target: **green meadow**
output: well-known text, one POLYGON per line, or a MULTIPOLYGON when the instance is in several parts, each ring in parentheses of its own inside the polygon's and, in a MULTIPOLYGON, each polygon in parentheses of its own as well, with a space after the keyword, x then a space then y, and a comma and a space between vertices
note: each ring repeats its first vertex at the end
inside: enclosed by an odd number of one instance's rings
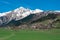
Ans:
POLYGON ((46 30, 15 30, 17 31, 13 30, 3 29, 1 27, 0 32, 0 40, 60 40, 60 29, 56 29, 46 30))
MULTIPOLYGON (((47 30, 48 29, 44 30, 46 29, 34 30, 27 29, 23 30, 22 29, 16 30, 11 30, 3 28, 0 28, 0 40, 60 40, 60 29, 51 29, 47 30)), ((48 20, 47 20, 40 22, 35 22, 37 23, 48 24, 50 19, 48 20)), ((53 24, 55 27, 59 27, 60 28, 60 22, 57 22, 53 24)), ((58 16, 57 19, 60 19, 60 16, 58 16)), ((51 21, 52 21, 52 20, 51 19, 51 21)))

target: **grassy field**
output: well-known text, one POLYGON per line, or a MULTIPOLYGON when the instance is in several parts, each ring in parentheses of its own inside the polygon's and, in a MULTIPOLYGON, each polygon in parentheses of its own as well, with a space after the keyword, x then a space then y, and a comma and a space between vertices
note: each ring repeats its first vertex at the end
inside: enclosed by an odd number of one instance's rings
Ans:
POLYGON ((12 30, 0 29, 0 40, 60 40, 60 29, 56 29, 48 30, 18 30, 16 31, 12 30))
MULTIPOLYGON (((60 29, 56 29, 46 30, 18 30, 14 31, 16 30, 11 30, 0 28, 0 40, 60 40, 60 29)), ((49 22, 49 20, 44 20, 46 21, 39 22, 37 23, 48 24, 49 22)), ((60 27, 60 22, 57 22, 53 24, 55 25, 53 26, 60 27)), ((58 16, 57 18, 59 19, 60 17, 58 16)))

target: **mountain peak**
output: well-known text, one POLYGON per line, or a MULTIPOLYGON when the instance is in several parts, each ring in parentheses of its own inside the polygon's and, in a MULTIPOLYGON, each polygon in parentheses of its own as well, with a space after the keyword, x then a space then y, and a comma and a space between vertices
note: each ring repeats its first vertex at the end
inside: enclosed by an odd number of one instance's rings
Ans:
MULTIPOLYGON (((34 20, 33 21, 42 17, 46 16, 50 13, 56 13, 54 11, 50 11, 46 12, 45 10, 45 12, 42 10, 38 9, 32 10, 27 8, 21 7, 20 7, 16 9, 8 12, 0 13, 0 24, 6 24, 13 20, 16 21, 21 20, 28 17, 31 18, 28 16, 33 15, 31 17, 32 19, 30 20, 34 20), (48 14, 48 12, 49 12, 49 13, 48 14)), ((59 12, 58 10, 57 12, 59 12)))

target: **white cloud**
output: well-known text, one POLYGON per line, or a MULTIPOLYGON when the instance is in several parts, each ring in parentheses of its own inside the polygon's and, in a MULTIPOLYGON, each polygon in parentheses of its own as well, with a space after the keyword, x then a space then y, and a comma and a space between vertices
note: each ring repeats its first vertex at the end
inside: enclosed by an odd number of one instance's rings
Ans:
POLYGON ((10 2, 6 1, 0 1, 1 3, 8 4, 12 4, 10 2))

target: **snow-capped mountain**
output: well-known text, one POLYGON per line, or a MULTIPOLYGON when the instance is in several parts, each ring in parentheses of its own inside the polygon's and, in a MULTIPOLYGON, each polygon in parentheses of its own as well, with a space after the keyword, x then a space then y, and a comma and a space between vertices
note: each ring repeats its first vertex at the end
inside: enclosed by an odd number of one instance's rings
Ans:
POLYGON ((32 10, 27 8, 21 7, 18 8, 12 11, 1 13, 0 14, 0 25, 9 23, 11 20, 16 20, 14 21, 20 20, 32 14, 34 14, 39 13, 44 11, 39 9, 32 10))
MULTIPOLYGON (((50 13, 52 13, 51 11, 47 12, 44 11, 39 9, 32 10, 27 8, 21 7, 20 7, 16 9, 8 12, 0 13, 0 25, 4 24, 8 24, 10 21, 15 20, 13 21, 23 20, 21 19, 25 20, 25 18, 29 18, 26 20, 32 21, 36 20, 42 17, 46 16, 50 13)), ((54 11, 53 13, 58 12, 60 11, 54 11)))
MULTIPOLYGON (((44 11, 39 9, 31 10, 27 8, 21 7, 20 7, 16 9, 15 10, 2 13, 0 13, 0 18, 2 16, 6 16, 7 14, 11 14, 12 13, 11 17, 12 16, 13 18, 15 14, 16 17, 20 17, 20 19, 21 19, 31 14, 33 14, 42 12, 44 11)), ((16 20, 18 20, 17 18, 16 20)))

